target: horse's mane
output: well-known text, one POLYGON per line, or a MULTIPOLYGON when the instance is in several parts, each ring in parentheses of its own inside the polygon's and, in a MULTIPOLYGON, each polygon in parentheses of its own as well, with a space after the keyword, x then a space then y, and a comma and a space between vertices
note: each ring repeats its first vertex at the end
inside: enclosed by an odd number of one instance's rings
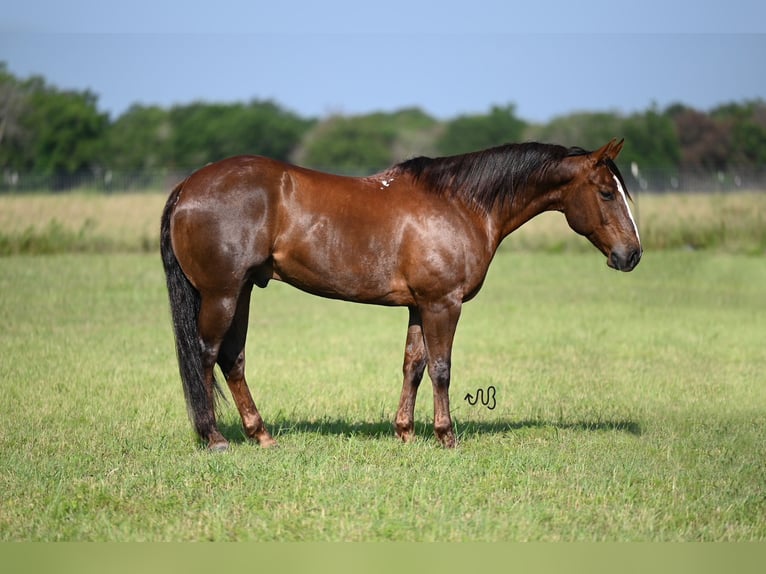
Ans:
POLYGON ((429 191, 436 194, 456 196, 488 212, 498 203, 511 203, 515 195, 529 183, 537 183, 545 180, 547 174, 566 157, 587 154, 586 150, 576 147, 567 148, 558 145, 530 142, 518 144, 508 144, 462 155, 435 158, 417 157, 395 165, 391 170, 409 175, 416 181, 426 186, 429 191))

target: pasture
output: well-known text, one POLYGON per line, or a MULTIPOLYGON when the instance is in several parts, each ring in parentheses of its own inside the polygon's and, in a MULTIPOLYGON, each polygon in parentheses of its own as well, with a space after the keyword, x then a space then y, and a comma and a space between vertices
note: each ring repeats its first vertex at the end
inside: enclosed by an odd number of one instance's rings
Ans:
MULTIPOLYGON (((63 204, 46 215, 47 198, 0 198, 5 245, 28 245, 8 252, 45 253, 63 249, 32 249, 51 230, 76 242, 62 254, 0 257, 0 540, 247 540, 314 541, 337 540, 562 540, 737 541, 766 539, 766 328, 766 265, 761 238, 724 224, 724 242, 709 250, 647 250, 640 266, 628 275, 607 270, 603 257, 574 235, 561 244, 547 217, 511 237, 495 259, 482 294, 464 307, 453 356, 452 411, 460 446, 452 452, 441 448, 433 436, 431 390, 427 378, 421 388, 416 413, 417 441, 407 446, 395 441, 392 424, 400 389, 407 311, 317 299, 278 283, 254 292, 248 343, 248 376, 257 404, 281 448, 264 450, 244 440, 234 404, 221 405, 222 428, 233 447, 225 454, 206 453, 196 441, 186 415, 174 351, 161 264, 153 246, 163 197, 150 194, 124 197, 118 210, 101 196, 56 196, 63 204), (496 390, 496 408, 468 404, 463 396, 493 386, 496 390), (23 200, 41 202, 34 210, 4 208, 23 200), (33 212, 37 223, 22 219, 33 212)), ((640 198, 640 219, 669 237, 689 232, 661 225, 679 205, 660 207, 662 197, 640 198)), ((739 220, 755 229, 764 212, 760 205, 711 209, 717 216, 741 209, 739 220)), ((692 231, 723 228, 701 216, 692 231)))

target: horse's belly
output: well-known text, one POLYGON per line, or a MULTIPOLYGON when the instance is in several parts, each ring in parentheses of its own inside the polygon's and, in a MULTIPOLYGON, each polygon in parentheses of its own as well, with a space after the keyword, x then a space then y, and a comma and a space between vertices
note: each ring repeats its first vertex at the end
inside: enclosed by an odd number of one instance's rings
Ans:
POLYGON ((324 297, 358 302, 388 305, 408 305, 412 303, 411 296, 407 284, 392 262, 387 260, 379 254, 362 251, 342 257, 330 252, 315 249, 305 253, 274 252, 273 257, 273 278, 292 285, 307 292, 324 297))

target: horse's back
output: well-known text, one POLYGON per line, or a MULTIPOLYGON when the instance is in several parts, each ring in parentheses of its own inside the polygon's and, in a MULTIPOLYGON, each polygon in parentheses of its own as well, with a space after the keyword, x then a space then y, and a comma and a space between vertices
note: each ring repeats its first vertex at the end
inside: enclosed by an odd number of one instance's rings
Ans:
POLYGON ((209 198, 220 204, 224 195, 236 200, 237 194, 247 193, 279 184, 280 179, 290 166, 283 162, 262 156, 250 155, 241 155, 228 158, 206 165, 192 173, 183 183, 183 195, 197 202, 209 198))

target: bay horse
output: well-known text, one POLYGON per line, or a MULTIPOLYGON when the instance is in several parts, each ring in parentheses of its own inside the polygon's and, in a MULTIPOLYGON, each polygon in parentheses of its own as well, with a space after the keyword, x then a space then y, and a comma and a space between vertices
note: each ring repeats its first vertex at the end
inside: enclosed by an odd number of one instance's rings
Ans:
POLYGON ((170 194, 161 219, 161 253, 166 277, 179 366, 187 408, 197 434, 211 450, 225 450, 229 444, 216 425, 214 365, 219 364, 240 415, 247 436, 265 447, 275 445, 253 400, 245 378, 245 348, 252 288, 265 288, 270 280, 282 281, 314 295, 382 306, 407 306, 409 315, 403 366, 403 384, 395 420, 395 434, 406 443, 414 438, 414 407, 418 388, 426 367, 433 386, 435 436, 447 448, 456 444, 449 404, 452 341, 463 304, 478 294, 497 248, 506 236, 542 211, 562 211, 571 228, 586 238, 605 255, 609 267, 626 272, 635 268, 643 254, 639 234, 629 208, 627 187, 614 161, 624 144, 613 140, 595 151, 536 143, 509 144, 467 154, 437 158, 416 157, 369 177, 348 177, 318 172, 260 156, 237 156, 204 166, 178 184, 170 194))

